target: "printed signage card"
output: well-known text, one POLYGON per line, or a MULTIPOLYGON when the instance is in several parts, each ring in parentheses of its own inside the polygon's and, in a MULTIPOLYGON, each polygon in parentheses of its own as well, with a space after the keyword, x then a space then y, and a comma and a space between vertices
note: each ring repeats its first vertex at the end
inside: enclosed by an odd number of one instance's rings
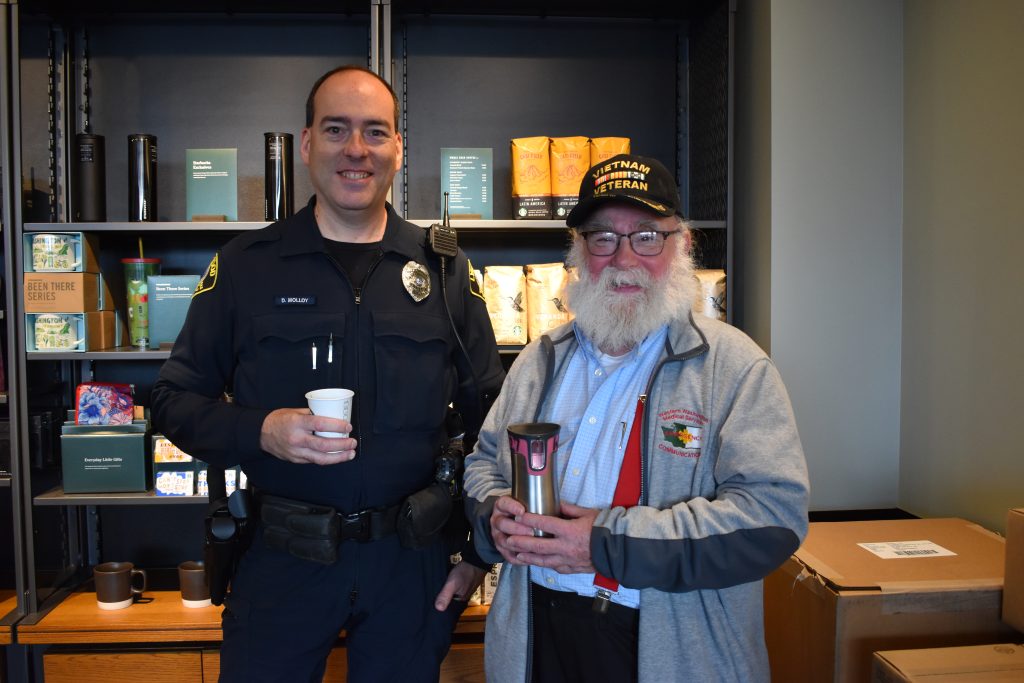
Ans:
POLYGON ((187 149, 185 169, 186 173, 186 218, 192 221, 237 221, 237 148, 223 148, 221 149, 187 149))
POLYGON ((198 284, 200 275, 151 275, 147 277, 149 303, 149 349, 161 348, 164 344, 173 345, 183 325, 191 300, 192 295, 198 284))
POLYGON ((441 171, 442 207, 444 191, 449 193, 449 214, 452 219, 463 218, 474 218, 488 220, 493 219, 492 190, 493 150, 489 148, 441 148, 441 171))

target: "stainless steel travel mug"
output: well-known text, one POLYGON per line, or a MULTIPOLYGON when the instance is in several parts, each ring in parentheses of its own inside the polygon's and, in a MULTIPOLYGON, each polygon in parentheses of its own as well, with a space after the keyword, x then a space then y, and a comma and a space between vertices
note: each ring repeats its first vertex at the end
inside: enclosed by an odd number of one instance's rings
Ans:
POLYGON ((265 219, 274 221, 286 218, 293 214, 293 136, 288 133, 265 132, 265 219))
MULTIPOLYGON (((560 511, 555 463, 560 425, 553 423, 521 423, 507 426, 512 461, 512 497, 524 504, 530 513, 558 516, 560 511)), ((534 529, 534 535, 539 537, 551 535, 534 529)))
POLYGON ((129 222, 148 222, 157 220, 157 137, 149 134, 133 134, 128 136, 129 150, 129 222))

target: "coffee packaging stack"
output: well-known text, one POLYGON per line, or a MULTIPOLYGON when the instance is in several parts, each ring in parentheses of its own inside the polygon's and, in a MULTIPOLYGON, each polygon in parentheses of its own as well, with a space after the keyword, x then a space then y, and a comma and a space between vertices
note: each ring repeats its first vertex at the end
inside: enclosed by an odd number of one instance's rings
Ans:
POLYGON ((618 154, 630 153, 630 137, 606 137, 590 138, 583 136, 557 137, 536 136, 510 139, 512 169, 512 210, 515 219, 565 219, 577 202, 580 185, 587 170, 595 164, 618 154))
POLYGON ((125 325, 115 311, 114 300, 99 267, 96 235, 80 232, 25 233, 23 242, 24 300, 26 349, 31 352, 87 351, 121 346, 125 325))
POLYGON ((526 279, 522 266, 495 266, 484 267, 484 297, 496 340, 499 345, 519 345, 528 343, 528 326, 526 288, 526 279))
POLYGON ((543 264, 527 264, 526 269, 526 282, 528 325, 528 336, 530 341, 538 339, 547 332, 572 319, 572 315, 565 304, 565 288, 569 275, 562 262, 543 264))
POLYGON ((708 317, 726 321, 726 275, 724 270, 719 269, 695 270, 695 276, 698 286, 697 293, 693 308, 694 312, 708 317))

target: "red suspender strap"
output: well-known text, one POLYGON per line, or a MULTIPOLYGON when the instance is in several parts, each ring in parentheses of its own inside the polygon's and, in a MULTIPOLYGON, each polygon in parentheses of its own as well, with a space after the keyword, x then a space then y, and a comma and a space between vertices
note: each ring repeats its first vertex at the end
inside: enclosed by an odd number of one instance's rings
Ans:
MULTIPOLYGON (((633 507, 639 503, 641 490, 641 454, 642 424, 647 395, 641 395, 638 399, 635 413, 612 502, 612 507, 633 507)), ((601 589, 612 592, 618 591, 619 583, 613 580, 596 573, 594 581, 594 585, 601 589)))

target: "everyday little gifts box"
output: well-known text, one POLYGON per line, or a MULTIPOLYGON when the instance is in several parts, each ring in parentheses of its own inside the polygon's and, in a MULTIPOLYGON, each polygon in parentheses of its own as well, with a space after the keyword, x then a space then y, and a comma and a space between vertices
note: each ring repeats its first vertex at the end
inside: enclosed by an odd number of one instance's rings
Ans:
POLYGON ((79 425, 69 422, 64 424, 61 436, 61 455, 64 493, 99 493, 138 492, 148 490, 151 477, 151 468, 147 452, 147 433, 149 425, 147 420, 134 420, 131 424, 117 425, 79 425))

